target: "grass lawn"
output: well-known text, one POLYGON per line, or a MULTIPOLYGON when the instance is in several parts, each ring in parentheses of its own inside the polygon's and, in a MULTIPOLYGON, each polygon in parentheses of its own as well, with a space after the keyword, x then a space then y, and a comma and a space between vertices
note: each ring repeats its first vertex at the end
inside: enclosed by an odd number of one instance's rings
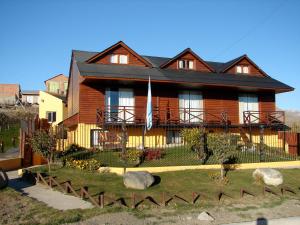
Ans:
MULTIPOLYGON (((185 170, 187 171, 169 172, 154 174, 160 177, 160 182, 146 190, 134 190, 135 193, 142 195, 145 197, 150 195, 160 203, 162 192, 166 192, 168 196, 176 194, 191 202, 192 197, 192 192, 202 192, 206 197, 204 201, 209 205, 219 204, 216 197, 217 193, 222 190, 233 197, 234 201, 240 199, 240 188, 245 188, 258 196, 256 200, 263 197, 261 184, 255 183, 252 174, 253 170, 241 170, 229 171, 227 175, 229 180, 228 184, 224 185, 212 180, 211 175, 220 172, 217 170, 185 170)), ((58 180, 62 182, 70 179, 76 190, 83 186, 88 186, 90 194, 95 195, 101 192, 105 192, 106 196, 123 197, 128 201, 133 191, 124 187, 122 177, 114 174, 106 173, 102 174, 95 172, 90 172, 55 166, 57 167, 52 170, 51 175, 56 176, 58 180)), ((300 178, 300 169, 290 169, 288 170, 281 170, 284 177, 284 184, 295 189, 299 194, 298 185, 298 181, 300 178)), ((34 169, 34 172, 38 170, 44 172, 46 171, 45 166, 44 168, 34 169)), ((272 189, 279 193, 279 187, 272 189)))
MULTIPOLYGON (((178 165, 176 166, 187 165, 199 165, 202 163, 198 159, 196 153, 188 148, 187 147, 179 146, 180 147, 165 148, 165 155, 161 159, 157 160, 153 160, 149 161, 145 160, 138 166, 140 167, 165 166, 171 166, 178 165)), ((82 157, 77 158, 80 159, 95 158, 103 164, 108 166, 121 167, 125 166, 124 162, 121 161, 119 156, 121 152, 115 151, 102 151, 104 152, 99 152, 82 157)), ((282 161, 295 160, 296 158, 282 152, 280 153, 274 149, 265 149, 265 161, 267 162, 282 161)), ((248 152, 244 151, 237 154, 236 159, 236 163, 247 163, 260 162, 259 157, 259 152, 248 152)), ((205 164, 218 164, 217 160, 212 156, 210 156, 205 164)), ((134 164, 128 163, 126 167, 134 167, 134 164)))
MULTIPOLYGON (((0 132, 0 141, 3 141, 4 143, 4 152, 11 148, 16 147, 18 147, 19 139, 18 140, 19 135, 19 131, 20 125, 18 124, 13 124, 15 125, 11 125, 9 129, 5 129, 1 131, 0 132), (12 139, 14 136, 16 139, 15 147, 14 145, 13 147, 12 139)), ((1 149, 0 152, 1 154, 1 149)))
POLYGON ((117 211, 113 208, 108 208, 100 211, 96 208, 92 209, 80 210, 81 209, 62 211, 58 210, 48 207, 43 203, 30 198, 10 188, 5 188, 7 189, 0 190, 0 224, 19 225, 19 224, 30 225, 45 224, 52 225, 61 224, 79 221, 96 215, 101 213, 108 212, 117 211))

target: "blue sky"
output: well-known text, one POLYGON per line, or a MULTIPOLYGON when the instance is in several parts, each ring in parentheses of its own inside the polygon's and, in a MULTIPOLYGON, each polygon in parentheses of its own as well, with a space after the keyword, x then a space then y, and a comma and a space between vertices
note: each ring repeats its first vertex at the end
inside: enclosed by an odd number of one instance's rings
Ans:
POLYGON ((294 0, 244 0, 217 0, 157 1, 128 0, 124 1, 62 0, 54 1, 32 0, 0 0, 0 83, 20 83, 23 90, 30 89, 44 89, 43 81, 52 76, 61 73, 68 74, 71 54, 72 49, 100 51, 120 40, 122 40, 140 54, 172 57, 187 47, 191 47, 198 55, 204 59, 224 62, 246 53, 255 62, 266 72, 274 78, 282 81, 296 88, 294 92, 277 95, 277 106, 286 109, 300 109, 300 56, 300 1, 294 0))

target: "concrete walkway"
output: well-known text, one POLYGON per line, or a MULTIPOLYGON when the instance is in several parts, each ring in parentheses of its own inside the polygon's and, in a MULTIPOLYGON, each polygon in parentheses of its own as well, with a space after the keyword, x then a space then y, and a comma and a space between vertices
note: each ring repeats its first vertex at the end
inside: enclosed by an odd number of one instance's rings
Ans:
POLYGON ((273 219, 267 220, 269 219, 263 218, 257 219, 256 221, 246 222, 237 223, 223 224, 224 225, 299 225, 300 223, 300 217, 286 217, 288 218, 273 219))
POLYGON ((17 171, 7 172, 9 179, 9 187, 10 187, 26 195, 39 201, 43 202, 49 206, 59 210, 80 209, 84 209, 93 208, 93 205, 91 203, 74 196, 64 194, 58 191, 52 190, 41 184, 32 185, 19 179, 17 175, 17 171))

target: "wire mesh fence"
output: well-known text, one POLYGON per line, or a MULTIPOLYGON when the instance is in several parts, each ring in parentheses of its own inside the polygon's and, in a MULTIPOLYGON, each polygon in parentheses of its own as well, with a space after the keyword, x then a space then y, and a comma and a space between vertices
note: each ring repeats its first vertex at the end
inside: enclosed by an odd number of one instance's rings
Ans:
POLYGON ((171 166, 201 165, 204 164, 219 164, 217 158, 209 150, 209 146, 205 146, 208 150, 205 159, 199 153, 192 144, 187 142, 183 134, 183 130, 204 129, 206 134, 229 133, 235 137, 235 143, 237 150, 233 157, 227 160, 227 163, 247 163, 270 162, 294 160, 298 160, 300 145, 299 126, 294 126, 284 130, 271 127, 226 127, 206 127, 194 125, 184 126, 180 124, 173 124, 161 126, 154 125, 149 132, 145 130, 144 126, 139 124, 111 123, 104 126, 98 127, 94 125, 79 125, 73 130, 60 126, 52 128, 52 132, 57 138, 57 148, 59 157, 65 160, 95 160, 104 166, 123 167, 148 167, 171 166))

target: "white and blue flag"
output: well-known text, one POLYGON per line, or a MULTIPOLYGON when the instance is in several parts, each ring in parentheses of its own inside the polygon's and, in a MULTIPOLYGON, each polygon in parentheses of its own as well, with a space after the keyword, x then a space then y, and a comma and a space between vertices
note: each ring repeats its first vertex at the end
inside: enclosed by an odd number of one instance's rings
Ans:
POLYGON ((148 131, 152 128, 152 101, 151 86, 151 82, 150 77, 149 75, 148 88, 147 102, 146 119, 146 127, 148 131))

